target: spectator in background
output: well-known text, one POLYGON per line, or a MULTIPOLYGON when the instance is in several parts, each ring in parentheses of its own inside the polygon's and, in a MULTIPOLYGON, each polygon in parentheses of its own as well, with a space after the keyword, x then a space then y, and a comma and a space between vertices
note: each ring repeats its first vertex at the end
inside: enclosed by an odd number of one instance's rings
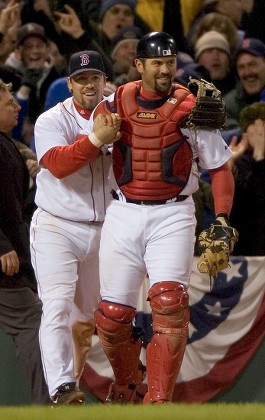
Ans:
POLYGON ((203 34, 209 31, 213 30, 219 32, 226 37, 229 43, 231 54, 233 54, 238 46, 240 42, 240 37, 238 33, 237 28, 231 18, 223 14, 215 12, 211 12, 213 13, 208 13, 202 17, 195 30, 191 41, 192 43, 192 47, 191 52, 194 53, 194 48, 197 41, 203 34))
POLYGON ((226 95, 224 97, 227 109, 227 120, 226 124, 229 129, 239 127, 240 112, 247 106, 260 100, 260 96, 265 86, 265 44, 257 38, 245 38, 236 52, 234 61, 237 74, 239 79, 235 88, 226 95))
POLYGON ((98 34, 101 38, 103 42, 106 41, 106 47, 112 48, 109 43, 122 27, 126 27, 134 25, 138 27, 144 33, 150 30, 149 24, 146 24, 136 12, 136 8, 137 0, 101 0, 101 7, 99 13, 99 24, 96 29, 98 34))
MULTIPOLYGON (((47 34, 49 34, 49 40, 53 41, 57 45, 60 52, 64 55, 64 46, 62 40, 61 35, 56 26, 56 21, 53 15, 53 11, 51 6, 55 0, 25 0, 22 2, 21 13, 21 17, 22 25, 29 23, 36 23, 44 27, 47 34)), ((79 2, 83 0, 79 0, 78 4, 79 2)))
POLYGON ((37 289, 36 281, 30 258, 28 228, 25 222, 24 215, 25 202, 28 194, 29 178, 28 169, 21 154, 8 134, 16 124, 20 107, 11 94, 11 85, 0 80, 0 216, 0 328, 11 337, 16 347, 16 353, 18 361, 25 374, 30 387, 32 404, 46 404, 50 401, 43 373, 38 336, 39 328, 42 312, 42 305, 36 293, 37 289))
POLYGON ((265 256, 265 150, 265 103, 261 102, 256 102, 242 109, 240 116, 240 125, 242 133, 246 136, 248 142, 248 146, 240 158, 239 156, 234 163, 233 169, 235 180, 235 193, 233 205, 230 217, 231 223, 239 232, 240 241, 235 245, 233 255, 258 256, 265 256))
POLYGON ((79 51, 81 45, 86 49, 98 51, 103 58, 108 78, 112 81, 112 69, 110 60, 94 39, 90 36, 91 28, 90 23, 98 16, 99 2, 83 0, 69 0, 65 1, 61 0, 29 0, 24 3, 21 14, 23 23, 33 22, 40 24, 45 27, 49 37, 49 41, 55 44, 60 54, 64 56, 67 63, 72 53, 79 51))
MULTIPOLYGON (((227 16, 234 23, 239 31, 244 13, 246 13, 246 9, 244 3, 245 0, 203 0, 202 8, 197 16, 194 21, 187 36, 188 44, 192 49, 192 41, 194 37, 194 34, 198 25, 201 20, 206 14, 214 12, 223 15, 227 16)), ((243 37, 243 33, 240 33, 240 36, 243 37)))
POLYGON ((18 91, 16 92, 17 98, 20 102, 23 112, 20 113, 20 121, 17 130, 12 131, 14 138, 22 141, 26 144, 30 144, 33 134, 33 126, 38 116, 44 109, 44 105, 47 91, 50 84, 61 75, 50 60, 48 44, 48 40, 46 36, 44 28, 40 25, 33 23, 29 23, 22 26, 18 31, 15 50, 9 56, 5 63, 17 70, 22 76, 21 85, 18 91))
POLYGON ((23 211, 24 215, 24 219, 29 228, 33 213, 36 208, 35 202, 36 182, 36 178, 37 174, 40 170, 40 167, 37 161, 37 157, 34 151, 23 143, 16 140, 12 139, 16 146, 20 152, 27 166, 30 178, 29 179, 29 184, 28 193, 25 199, 24 207, 23 211))
POLYGON ((235 73, 231 67, 231 52, 229 44, 226 37, 217 31, 209 31, 202 35, 197 41, 195 45, 195 58, 199 65, 203 66, 209 71, 210 79, 222 93, 223 95, 233 89, 236 83, 235 73))
POLYGON ((216 31, 210 31, 203 34, 197 41, 195 47, 195 62, 184 67, 184 68, 177 70, 177 78, 179 78, 186 83, 188 83, 190 75, 196 78, 203 78, 214 83, 217 88, 221 91, 223 95, 230 91, 235 87, 236 81, 234 70, 231 70, 231 57, 229 44, 225 36, 216 31))
POLYGON ((0 63, 3 64, 10 53, 13 51, 16 39, 18 29, 21 25, 20 16, 20 7, 19 3, 15 0, 10 0, 6 5, 2 5, 0 12, 0 63))
POLYGON ((116 37, 113 38, 111 57, 113 64, 114 73, 115 77, 114 82, 117 86, 125 83, 129 81, 128 75, 129 71, 136 56, 136 50, 138 42, 142 35, 140 29, 137 27, 134 26, 122 28, 119 32, 116 37))
MULTIPOLYGON (((135 11, 136 0, 106 0, 102 2, 99 15, 99 22, 94 22, 88 18, 85 25, 79 15, 75 6, 72 7, 66 4, 63 11, 55 11, 54 14, 57 19, 57 24, 62 32, 61 32, 67 51, 66 53, 67 57, 74 52, 79 51, 80 48, 94 50, 98 51, 103 58, 107 76, 110 81, 113 81, 112 65, 110 56, 112 47, 112 40, 118 33, 121 28, 135 25, 136 16, 135 11)), ((149 30, 144 24, 144 31, 149 30)))

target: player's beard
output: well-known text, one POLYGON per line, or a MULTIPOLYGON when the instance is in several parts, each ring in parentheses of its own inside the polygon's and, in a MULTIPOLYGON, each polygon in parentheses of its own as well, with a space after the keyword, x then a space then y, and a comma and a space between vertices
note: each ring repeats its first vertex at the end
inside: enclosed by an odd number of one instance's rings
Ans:
POLYGON ((94 96, 89 98, 87 97, 82 99, 82 106, 87 109, 92 110, 96 107, 99 102, 97 95, 94 96))
POLYGON ((155 90, 160 93, 163 93, 169 91, 171 89, 172 83, 173 81, 171 77, 168 77, 167 80, 162 81, 161 79, 157 78, 155 81, 155 90))

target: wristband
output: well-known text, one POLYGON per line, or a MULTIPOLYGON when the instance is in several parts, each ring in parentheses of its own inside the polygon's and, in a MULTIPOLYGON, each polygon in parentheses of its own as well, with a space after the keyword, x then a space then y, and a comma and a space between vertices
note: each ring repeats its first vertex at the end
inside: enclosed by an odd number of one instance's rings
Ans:
POLYGON ((94 132, 91 132, 88 137, 89 137, 90 142, 95 146, 99 148, 100 148, 105 144, 101 142, 97 137, 94 132))

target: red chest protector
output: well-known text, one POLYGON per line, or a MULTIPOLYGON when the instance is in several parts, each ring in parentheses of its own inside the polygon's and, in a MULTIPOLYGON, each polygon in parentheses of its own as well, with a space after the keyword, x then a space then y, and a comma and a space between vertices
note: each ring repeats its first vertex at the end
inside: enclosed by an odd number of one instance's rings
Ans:
POLYGON ((106 104, 99 108, 96 112, 117 112, 122 118, 122 139, 113 145, 113 169, 118 186, 126 197, 139 200, 152 200, 167 199, 177 196, 183 189, 188 181, 192 164, 192 152, 189 144, 180 131, 179 124, 190 112, 194 105, 194 98, 188 89, 177 85, 168 97, 157 100, 147 101, 137 96, 140 88, 140 82, 132 82, 118 88, 115 94, 115 101, 111 110, 106 108, 106 104))

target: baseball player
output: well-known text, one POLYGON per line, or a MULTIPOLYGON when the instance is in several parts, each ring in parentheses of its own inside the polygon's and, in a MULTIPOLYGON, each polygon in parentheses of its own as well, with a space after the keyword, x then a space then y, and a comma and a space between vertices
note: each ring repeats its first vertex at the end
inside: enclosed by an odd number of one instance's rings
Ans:
POLYGON ((55 404, 76 404, 84 402, 84 394, 78 389, 78 381, 81 375, 95 326, 94 311, 99 298, 98 252, 101 229, 109 199, 109 188, 107 182, 110 163, 110 155, 97 145, 98 140, 102 143, 114 141, 117 136, 120 120, 114 113, 107 116, 99 115, 95 120, 92 132, 88 131, 88 120, 93 109, 103 97, 106 79, 102 57, 96 51, 81 51, 70 56, 68 86, 73 96, 40 115, 35 126, 35 135, 36 151, 41 168, 37 178, 36 203, 38 207, 33 216, 31 227, 31 256, 38 283, 39 294, 43 304, 43 314, 40 329, 40 343, 44 369, 51 399, 55 404))
POLYGON ((148 273, 150 284, 148 296, 152 311, 153 336, 147 348, 147 359, 146 363, 148 391, 144 398, 144 403, 163 403, 172 401, 174 388, 184 354, 188 332, 189 312, 189 300, 188 289, 192 266, 195 238, 195 212, 192 195, 198 188, 199 173, 197 166, 207 169, 211 173, 216 217, 216 223, 227 223, 233 199, 234 181, 227 163, 231 153, 217 129, 206 130, 187 127, 187 121, 195 105, 195 97, 187 88, 173 84, 176 71, 177 46, 172 37, 165 32, 153 32, 143 36, 139 41, 135 66, 141 76, 141 81, 131 82, 118 88, 114 94, 101 102, 94 111, 91 120, 99 113, 117 112, 122 119, 120 140, 113 144, 113 171, 115 179, 112 194, 113 198, 107 210, 102 232, 100 250, 100 264, 101 300, 95 313, 97 330, 104 350, 113 368, 115 379, 110 388, 107 402, 130 402, 145 376, 145 369, 140 360, 141 339, 133 326, 139 292, 144 276, 148 273))

